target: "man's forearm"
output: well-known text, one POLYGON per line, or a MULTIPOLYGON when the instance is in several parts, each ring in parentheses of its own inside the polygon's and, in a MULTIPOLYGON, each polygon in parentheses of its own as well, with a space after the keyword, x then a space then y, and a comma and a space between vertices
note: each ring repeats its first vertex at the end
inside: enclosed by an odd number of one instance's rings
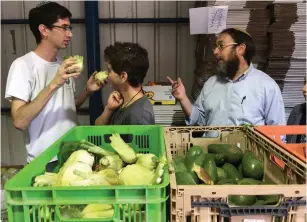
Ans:
POLYGON ((95 124, 96 125, 108 125, 111 117, 113 113, 113 111, 109 110, 106 106, 102 114, 96 119, 95 124))
POLYGON ((181 100, 179 101, 181 106, 184 113, 187 117, 190 117, 192 113, 192 107, 193 107, 188 97, 186 96, 181 100))
POLYGON ((85 91, 87 90, 83 90, 75 100, 76 107, 77 109, 83 104, 90 94, 85 91))
POLYGON ((13 123, 16 128, 23 130, 25 130, 36 116, 39 114, 56 91, 58 88, 57 86, 51 83, 45 87, 37 96, 34 100, 29 103, 17 108, 17 111, 13 106, 12 109, 13 123))

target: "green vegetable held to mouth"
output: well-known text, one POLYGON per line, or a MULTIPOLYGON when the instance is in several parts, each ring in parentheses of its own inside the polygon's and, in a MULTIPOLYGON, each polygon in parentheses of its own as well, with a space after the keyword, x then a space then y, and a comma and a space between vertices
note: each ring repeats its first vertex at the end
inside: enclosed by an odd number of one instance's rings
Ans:
POLYGON ((73 55, 75 56, 64 56, 63 59, 64 60, 71 58, 75 58, 77 62, 77 64, 80 68, 80 69, 82 72, 84 68, 83 61, 83 56, 77 55, 73 55))
POLYGON ((101 71, 97 73, 96 74, 94 77, 95 80, 103 83, 108 77, 108 75, 107 71, 101 71))

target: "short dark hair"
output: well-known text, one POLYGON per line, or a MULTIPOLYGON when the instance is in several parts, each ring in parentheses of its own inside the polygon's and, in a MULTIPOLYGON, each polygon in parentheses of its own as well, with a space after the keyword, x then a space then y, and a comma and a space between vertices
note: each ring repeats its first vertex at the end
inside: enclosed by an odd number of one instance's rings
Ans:
POLYGON ((137 87, 142 84, 149 68, 149 64, 148 53, 146 49, 142 47, 137 43, 125 42, 116 42, 115 44, 107 47, 104 51, 104 55, 105 61, 109 63, 112 67, 112 69, 118 74, 120 74, 125 71, 128 75, 128 83, 133 87, 137 87))
POLYGON ((235 42, 239 45, 243 43, 246 45, 246 49, 245 52, 244 57, 248 64, 250 64, 251 61, 255 54, 255 45, 253 40, 250 35, 246 33, 243 31, 233 28, 229 28, 224 30, 219 34, 226 34, 230 35, 235 42))
POLYGON ((38 28, 41 23, 50 29, 51 29, 53 24, 59 19, 70 18, 71 18, 72 14, 71 13, 68 9, 61 5, 55 2, 47 2, 47 3, 36 6, 38 7, 32 8, 29 12, 29 25, 32 32, 35 37, 37 45, 41 42, 41 34, 38 28))

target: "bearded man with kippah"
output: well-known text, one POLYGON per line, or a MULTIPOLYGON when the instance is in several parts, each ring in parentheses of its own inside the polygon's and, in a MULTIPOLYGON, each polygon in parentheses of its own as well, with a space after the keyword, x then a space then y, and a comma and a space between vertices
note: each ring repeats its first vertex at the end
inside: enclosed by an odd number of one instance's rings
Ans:
POLYGON ((176 81, 168 77, 172 85, 172 94, 180 103, 186 117, 186 125, 228 126, 238 126, 244 124, 252 125, 256 126, 261 125, 286 125, 284 104, 280 89, 276 82, 267 74, 255 68, 251 62, 255 52, 255 45, 251 36, 245 31, 234 28, 229 28, 222 31, 217 37, 216 45, 213 49, 217 62, 217 73, 208 79, 205 83, 197 100, 192 105, 186 94, 184 85, 179 77, 176 81))

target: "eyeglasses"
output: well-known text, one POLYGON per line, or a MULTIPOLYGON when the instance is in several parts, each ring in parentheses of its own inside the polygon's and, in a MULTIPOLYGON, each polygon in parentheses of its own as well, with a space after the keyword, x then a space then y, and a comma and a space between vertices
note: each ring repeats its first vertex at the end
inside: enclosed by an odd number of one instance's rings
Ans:
POLYGON ((221 44, 217 44, 214 46, 212 48, 213 52, 217 47, 219 51, 221 51, 228 47, 229 46, 233 45, 237 45, 237 43, 230 43, 225 45, 221 44))
POLYGON ((71 25, 69 26, 62 26, 52 25, 52 27, 55 27, 60 28, 66 31, 67 32, 71 32, 72 30, 72 26, 71 25))

